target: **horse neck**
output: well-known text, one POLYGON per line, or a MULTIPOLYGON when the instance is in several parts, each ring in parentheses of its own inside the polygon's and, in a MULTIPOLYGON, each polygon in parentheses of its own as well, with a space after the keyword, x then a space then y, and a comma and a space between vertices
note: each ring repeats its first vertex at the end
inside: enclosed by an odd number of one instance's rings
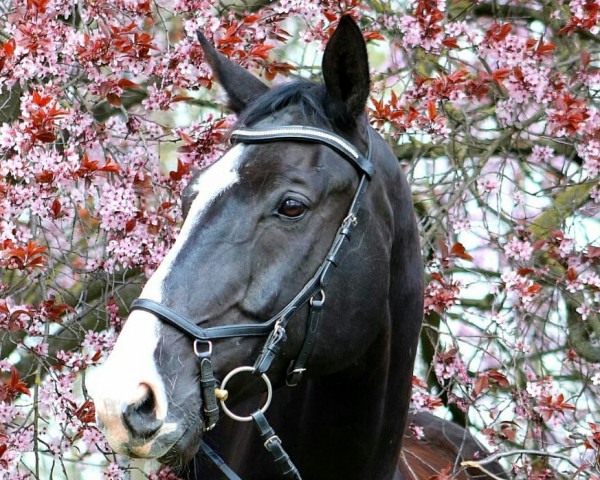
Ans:
MULTIPOLYGON (((408 391, 413 369, 391 368, 393 334, 385 330, 362 357, 349 368, 323 378, 307 379, 295 388, 283 387, 274 392, 273 402, 266 416, 281 439, 284 447, 299 470, 304 480, 319 479, 342 480, 357 479, 388 480, 394 478, 408 406, 408 391)), ((265 452, 253 426, 249 424, 230 423, 226 419, 218 430, 219 444, 227 445, 224 458, 244 480, 265 480, 282 478, 270 457, 265 452)), ((213 478, 208 475, 196 478, 213 478)))
MULTIPOLYGON (((310 439, 320 439, 319 444, 305 449, 307 464, 316 464, 309 459, 313 455, 319 455, 317 468, 327 468, 327 475, 319 476, 318 470, 306 478, 372 479, 377 480, 392 479, 395 471, 408 409, 408 391, 412 377, 411 370, 404 372, 392 364, 391 332, 386 331, 381 334, 359 362, 346 370, 322 379, 314 381, 306 387, 307 402, 306 407, 311 408, 301 423, 310 439)), ((309 467, 305 472, 312 473, 309 467)))

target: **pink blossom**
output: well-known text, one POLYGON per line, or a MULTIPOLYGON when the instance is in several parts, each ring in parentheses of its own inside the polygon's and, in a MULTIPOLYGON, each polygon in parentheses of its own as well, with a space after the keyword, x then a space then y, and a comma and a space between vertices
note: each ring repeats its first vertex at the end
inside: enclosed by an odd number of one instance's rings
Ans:
POLYGON ((121 467, 117 463, 111 462, 108 466, 103 473, 103 480, 125 480, 125 473, 121 467))
POLYGON ((593 313, 593 310, 587 305, 580 305, 577 309, 576 307, 576 312, 580 314, 583 321, 587 320, 589 316, 593 313))
POLYGON ((533 301, 542 287, 529 279, 515 272, 508 272, 501 275, 501 278, 507 291, 514 293, 523 305, 525 305, 533 301))
POLYGON ((0 402, 0 423, 5 424, 11 423, 15 419, 18 414, 18 409, 14 405, 4 402, 0 402))
POLYGON ((84 444, 88 452, 92 453, 100 451, 107 451, 109 448, 107 444, 106 440, 100 431, 96 428, 87 428, 82 431, 81 440, 84 444))
POLYGON ((101 218, 101 228, 108 230, 124 230, 128 221, 133 219, 138 209, 136 204, 137 200, 131 186, 114 186, 108 183, 103 186, 102 196, 99 201, 99 207, 101 218))
POLYGON ((409 426, 409 428, 413 436, 418 439, 423 439, 425 436, 423 427, 416 425, 412 422, 409 426))
POLYGON ((487 177, 479 178, 477 181, 478 188, 489 194, 498 193, 500 189, 500 184, 496 178, 492 178, 489 176, 485 176, 487 177))
POLYGON ((504 251, 507 256, 515 260, 520 260, 525 262, 529 261, 533 252, 533 248, 530 242, 526 240, 521 240, 515 237, 514 236, 504 247, 504 251))

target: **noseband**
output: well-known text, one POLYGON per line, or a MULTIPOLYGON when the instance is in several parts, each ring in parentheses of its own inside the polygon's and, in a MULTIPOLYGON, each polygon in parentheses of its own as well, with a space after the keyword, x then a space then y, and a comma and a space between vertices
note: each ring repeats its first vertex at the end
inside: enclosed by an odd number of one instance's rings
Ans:
MULTIPOLYGON (((368 126, 368 157, 363 156, 350 142, 334 133, 313 127, 299 126, 286 126, 266 129, 239 129, 232 132, 231 143, 256 144, 287 141, 322 144, 332 149, 351 164, 358 172, 360 180, 347 213, 338 229, 327 255, 315 273, 294 298, 274 316, 262 323, 227 325, 203 328, 154 300, 139 298, 132 303, 131 310, 137 309, 147 311, 194 339, 194 350, 200 361, 200 377, 204 416, 204 430, 212 430, 218 419, 218 409, 215 389, 216 383, 211 366, 212 341, 225 338, 267 336, 266 341, 253 367, 240 367, 229 374, 227 380, 240 371, 251 371, 264 379, 270 393, 272 387, 266 374, 286 338, 286 327, 298 309, 309 302, 309 315, 303 344, 297 357, 288 367, 286 382, 289 386, 296 386, 301 379, 314 346, 322 309, 326 299, 325 290, 330 278, 350 239, 350 233, 357 224, 358 212, 369 181, 374 173, 372 161, 372 129, 368 126)), ((221 406, 227 415, 238 421, 254 420, 265 443, 265 448, 271 452, 286 478, 301 479, 300 475, 281 446, 281 442, 264 417, 267 404, 249 417, 238 417, 225 406, 226 393, 220 398, 221 406)), ((201 441, 201 449, 209 459, 213 461, 229 479, 240 479, 205 443, 201 441)), ((227 383, 224 379, 222 387, 227 383)))

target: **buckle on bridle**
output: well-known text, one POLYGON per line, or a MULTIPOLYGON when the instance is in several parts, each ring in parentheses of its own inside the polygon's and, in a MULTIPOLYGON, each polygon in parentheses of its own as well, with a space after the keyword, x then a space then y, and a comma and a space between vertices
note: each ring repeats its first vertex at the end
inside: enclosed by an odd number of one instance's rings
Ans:
POLYGON ((353 213, 349 213, 345 218, 342 223, 345 226, 349 226, 351 223, 353 227, 357 226, 358 222, 358 220, 355 214, 353 213))
POLYGON ((203 341, 195 338, 194 342, 193 347, 195 355, 199 358, 208 358, 212 355, 213 347, 212 342, 210 341, 203 341), (201 345, 199 344, 207 344, 207 350, 205 351, 201 351, 199 346, 201 345))
POLYGON ((280 444, 282 443, 280 438, 275 434, 268 438, 264 443, 264 447, 268 450, 270 451, 271 449, 271 443, 275 443, 280 444))
POLYGON ((286 332, 285 328, 281 325, 282 319, 280 318, 281 319, 277 320, 274 326, 273 332, 273 336, 271 341, 273 346, 276 346, 281 340, 285 341, 286 337, 286 332))

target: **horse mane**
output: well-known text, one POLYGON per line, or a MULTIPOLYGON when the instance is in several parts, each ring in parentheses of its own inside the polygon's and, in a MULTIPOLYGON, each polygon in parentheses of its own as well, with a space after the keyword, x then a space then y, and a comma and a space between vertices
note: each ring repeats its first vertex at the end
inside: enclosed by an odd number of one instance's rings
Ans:
POLYGON ((303 122, 310 125, 337 126, 349 125, 354 123, 354 119, 349 118, 348 113, 340 109, 329 99, 325 85, 321 83, 315 83, 304 79, 300 79, 273 88, 251 102, 243 112, 238 116, 237 126, 249 126, 291 105, 296 106, 303 122))

